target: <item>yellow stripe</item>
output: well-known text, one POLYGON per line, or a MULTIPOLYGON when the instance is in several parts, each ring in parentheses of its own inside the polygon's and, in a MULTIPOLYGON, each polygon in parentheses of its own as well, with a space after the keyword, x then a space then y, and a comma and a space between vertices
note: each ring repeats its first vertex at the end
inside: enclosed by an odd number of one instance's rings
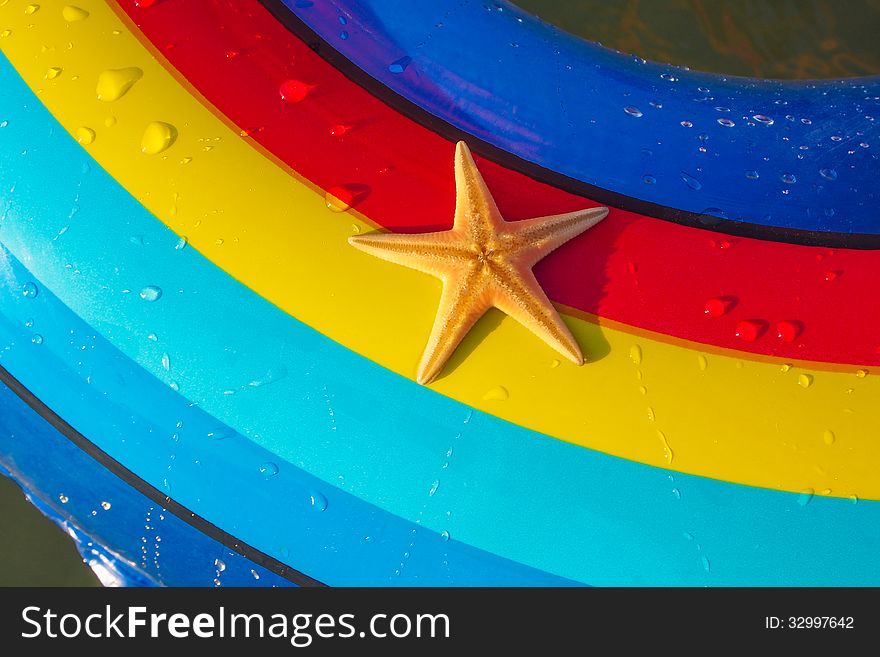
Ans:
MULTIPOLYGON (((97 134, 86 149, 148 209, 213 262, 281 308, 349 348, 411 379, 432 326, 440 289, 434 279, 359 253, 345 242, 350 234, 371 229, 362 216, 328 211, 320 191, 274 163, 220 119, 159 63, 108 5, 97 0, 77 2, 91 13, 88 20, 66 24, 59 9, 46 5, 35 14, 25 14, 26 1, 12 0, 0 8, 0 30, 12 30, 0 45, 26 81, 71 134, 86 126, 97 134), (145 74, 116 102, 98 101, 95 87, 102 70, 139 67, 145 74), (153 121, 176 127, 176 142, 156 156, 141 153, 143 134, 153 121), (52 67, 62 70, 50 80, 46 74, 52 67)), ((490 313, 466 339, 433 389, 520 425, 614 455, 708 477, 792 491, 811 489, 820 494, 880 499, 880 413, 880 376, 782 366, 780 362, 748 360, 734 352, 708 354, 695 344, 686 345, 575 316, 569 310, 566 319, 589 361, 583 368, 555 360, 554 352, 516 323, 490 313)))

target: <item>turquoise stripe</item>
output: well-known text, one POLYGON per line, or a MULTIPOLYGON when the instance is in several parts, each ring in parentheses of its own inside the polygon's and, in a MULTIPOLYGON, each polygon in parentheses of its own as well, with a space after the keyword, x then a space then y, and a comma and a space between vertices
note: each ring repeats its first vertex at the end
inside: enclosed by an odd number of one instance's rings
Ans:
MULTIPOLYGON (((806 503, 796 495, 676 474, 573 446, 476 411, 415 384, 341 347, 258 297, 190 248, 174 249, 178 239, 125 192, 63 132, 4 60, 0 69, 4 91, 0 114, 10 122, 0 132, 0 235, 8 249, 98 333, 161 380, 178 384, 182 394, 275 456, 394 515, 483 550, 571 579, 597 584, 880 584, 880 568, 873 556, 880 540, 880 504, 819 497, 806 503), (162 287, 164 295, 156 302, 142 301, 137 292, 150 285, 162 287), (170 372, 162 366, 162 353, 169 354, 170 372)), ((124 463, 135 472, 146 469, 153 454, 132 451, 124 463)))

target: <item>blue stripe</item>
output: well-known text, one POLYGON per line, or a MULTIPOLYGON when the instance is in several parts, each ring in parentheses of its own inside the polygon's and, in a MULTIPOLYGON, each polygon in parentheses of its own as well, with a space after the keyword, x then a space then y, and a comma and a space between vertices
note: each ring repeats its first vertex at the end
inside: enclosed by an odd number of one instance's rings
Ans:
POLYGON ((453 126, 518 157, 574 179, 636 199, 703 215, 702 223, 710 227, 720 219, 805 231, 879 234, 880 224, 875 209, 880 199, 880 77, 836 81, 786 82, 724 77, 650 63, 585 42, 537 20, 506 2, 474 0, 435 0, 431 2, 339 0, 318 3, 283 0, 294 13, 338 51, 383 85, 453 126))
POLYGON ((873 557, 880 544, 879 503, 817 498, 806 504, 796 495, 667 472, 571 445, 483 414, 404 379, 338 345, 266 302, 188 247, 176 251, 177 237, 141 207, 67 136, 4 61, 0 73, 4 90, 0 113, 10 121, 0 132, 0 240, 42 283, 37 297, 23 297, 14 260, 1 263, 12 292, 1 296, 6 336, 0 345, 1 363, 65 418, 142 478, 246 542, 327 583, 376 581, 421 583, 510 577, 535 583, 540 575, 502 562, 487 552, 581 582, 596 584, 880 584, 880 563, 873 557), (243 434, 212 442, 205 435, 218 427, 206 412, 243 434), (116 430, 98 430, 109 400, 120 407, 116 430), (448 530, 458 555, 446 563, 435 545, 448 530), (418 533, 413 545, 398 533, 393 516, 409 521, 418 533), (147 285, 158 285, 166 292, 157 302, 144 302, 136 293, 147 285), (307 500, 312 489, 328 497, 327 512, 315 514, 307 500), (269 459, 280 465, 280 475, 264 482, 258 467, 269 459), (104 338, 155 376, 109 354, 104 338), (52 290, 92 328, 65 315, 48 290, 52 290), (22 332, 30 316, 44 343, 35 346, 22 332), (177 383, 193 406, 158 381, 177 383), (80 380, 79 385, 55 385, 64 372, 80 380), (353 511, 357 498, 383 511, 353 511), (170 354, 170 372, 162 366, 162 353, 170 354), (171 439, 183 417, 179 442, 171 439), (373 544, 362 539, 377 527, 373 544), (465 543, 485 551, 467 553, 465 543))
POLYGON ((40 510, 73 537, 84 559, 128 586, 163 585, 208 586, 290 586, 291 582, 232 551, 197 530, 121 480, 76 446, 27 405, 6 386, 0 383, 0 473, 14 478, 40 510))

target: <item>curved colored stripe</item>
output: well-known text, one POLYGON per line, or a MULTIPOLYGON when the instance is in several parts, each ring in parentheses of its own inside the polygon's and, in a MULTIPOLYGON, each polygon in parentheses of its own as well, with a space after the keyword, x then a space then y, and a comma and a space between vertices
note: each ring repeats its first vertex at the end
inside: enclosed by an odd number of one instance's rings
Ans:
POLYGON ((292 582, 261 566, 204 534, 164 508, 165 504, 147 497, 118 477, 68 439, 1 382, 0 385, 0 474, 10 474, 40 510, 68 533, 73 533, 84 561, 95 562, 123 580, 124 585, 231 586, 290 586, 292 582), (223 570, 218 573, 216 560, 223 564, 223 570), (112 552, 105 554, 100 551, 111 547, 112 552))
MULTIPOLYGON (((223 425, 123 355, 68 309, 9 254, 0 249, 0 264, 8 290, 19 291, 28 285, 39 285, 36 297, 5 293, 0 299, 0 364, 82 435, 88 435, 98 448, 171 498, 169 508, 180 504, 217 526, 231 531, 251 546, 283 562, 288 562, 327 583, 353 585, 404 584, 441 585, 563 585, 563 580, 479 550, 384 512, 351 494, 324 483, 223 425)), ((292 574, 298 581, 309 582, 311 578, 292 574)))
MULTIPOLYGON (((442 0, 435 2, 344 0, 317 2, 282 1, 294 14, 355 65, 426 112, 519 158, 591 185, 666 206, 763 226, 877 235, 880 229, 874 210, 880 200, 877 183, 880 140, 880 77, 832 81, 789 82, 718 76, 652 63, 587 43, 539 21, 504 1, 442 0), (647 174, 656 181, 651 185, 642 182, 647 174)), ((265 0, 277 10, 282 0, 265 0)))
MULTIPOLYGON (((732 239, 615 209, 610 219, 539 265, 538 275, 552 299, 577 310, 648 330, 711 345, 786 358, 866 365, 880 364, 879 313, 865 308, 864 299, 880 296, 880 278, 874 274, 880 260, 877 253, 805 247, 747 239, 732 239), (736 337, 738 323, 760 319, 769 330, 753 343, 736 337), (706 305, 719 297, 736 297, 737 304, 721 318, 706 317, 706 305), (779 322, 790 322, 798 334, 779 335, 779 322)), ((395 231, 428 230, 452 224, 452 144, 400 115, 346 79, 298 39, 289 33, 255 0, 236 3, 168 0, 146 10, 136 7, 133 0, 120 3, 169 62, 213 104, 260 145, 321 188, 328 189, 348 181, 370 191, 356 206, 371 220, 395 231), (280 100, 279 85, 290 78, 315 86, 305 100, 293 106, 280 100)), ((511 218, 538 216, 595 204, 483 160, 480 165, 502 209, 511 218)))
MULTIPOLYGON (((172 495, 212 519, 201 477, 226 483, 230 466, 250 467, 252 485, 236 488, 236 494, 263 494, 259 468, 271 450, 283 476, 294 465, 323 479, 330 514, 346 491, 425 528, 425 542, 448 530, 454 539, 559 575, 598 584, 701 584, 870 583, 880 581, 875 561, 878 504, 820 497, 823 484, 866 496, 871 490, 877 458, 841 423, 836 444, 815 449, 815 440, 782 421, 782 455, 790 469, 783 471, 774 458, 762 475, 777 481, 816 486, 816 498, 728 484, 632 463, 559 441, 501 421, 418 386, 333 343, 256 296, 188 247, 177 250, 178 239, 137 204, 62 132, 3 60, 0 70, 7 126, 0 131, 1 238, 8 247, 26 259, 41 285, 37 296, 2 295, 3 302, 17 308, 12 328, 18 337, 14 348, 0 347, 0 359, 14 373, 35 378, 31 385, 45 401, 55 403, 45 388, 60 376, 32 369, 34 364, 49 366, 47 357, 32 358, 33 350, 65 348, 70 320, 41 315, 27 328, 28 303, 39 303, 51 288, 95 329, 77 326, 68 354, 77 377, 90 377, 90 385, 55 386, 54 394, 92 393, 69 410, 104 408, 103 392, 124 396, 148 418, 139 418, 134 436, 150 436, 149 425, 163 417, 147 443, 130 443, 130 414, 123 432, 107 430, 108 413, 87 415, 101 425, 80 427, 110 453, 155 485, 167 476, 168 446, 182 412, 189 439, 182 439, 169 483, 172 495), (134 366, 120 379, 112 373, 120 367, 92 366, 92 353, 105 353, 102 339, 81 341, 96 329, 166 384, 173 381, 195 406, 167 390, 143 389, 134 366), (203 438, 218 427, 197 409, 205 409, 250 437, 254 444, 236 435, 215 444, 203 438), (166 291, 155 303, 136 296, 148 284, 166 291), (37 344, 28 340, 45 327, 54 331, 37 344), (792 551, 792 536, 800 537, 809 548, 792 551), (72 208, 76 209, 70 228, 59 235, 72 208), (42 172, 53 171, 53 185, 45 186, 42 172)), ((711 451, 732 423, 747 431, 765 426, 744 427, 736 400, 719 398, 712 368, 702 375, 694 364, 676 371, 692 409, 716 414, 718 422, 704 445, 711 451)), ((276 536, 288 526, 263 520, 263 507, 240 500, 221 520, 252 544, 278 554, 253 534, 276 536)), ((756 373, 749 366, 710 357, 709 367, 735 373, 730 389, 747 395, 756 373)), ((308 483, 270 497, 268 503, 298 515, 308 483)), ((545 353, 531 353, 532 339, 525 339, 521 350, 542 385, 552 380, 545 353)), ((779 376, 780 391, 791 396, 767 398, 766 405, 792 404, 803 391, 792 382, 797 370, 779 376)), ((617 349, 600 363, 613 365, 633 388, 637 368, 617 349)), ((645 351, 642 382, 661 387, 660 354, 645 351)), ((325 558, 305 545, 288 556, 297 566, 333 584, 305 562, 325 558)), ((370 554, 367 548, 338 563, 362 574, 370 554)), ((869 378, 855 380, 850 402, 872 392, 869 378)), ((345 532, 346 520, 326 515, 326 527, 345 532)), ((751 469, 759 472, 769 454, 757 448, 751 469)), ((580 400, 587 414, 603 404, 585 394, 580 400)), ((621 382, 612 376, 595 390, 621 388, 621 382)), ((818 377, 810 394, 833 385, 818 377)), ((401 562, 388 560, 389 573, 401 562)))
MULTIPOLYGON (((807 487, 834 495, 876 498, 880 492, 874 469, 880 447, 872 438, 880 428, 880 420, 872 410, 878 398, 880 379, 863 371, 835 372, 740 360, 737 354, 715 355, 571 318, 569 324, 591 363, 581 369, 564 363, 556 368, 552 353, 519 326, 488 317, 464 343, 434 390, 513 422, 591 448, 648 464, 673 465, 679 471, 798 492, 807 487), (831 449, 821 436, 826 429, 840 438, 831 449)), ((370 259, 344 243, 350 232, 369 228, 359 220, 327 211, 321 198, 267 161, 213 117, 183 89, 122 29, 111 54, 116 66, 136 63, 146 72, 133 91, 108 109, 93 98, 92 84, 66 84, 59 76, 40 95, 72 129, 108 112, 116 122, 89 147, 99 160, 158 216, 188 236, 192 245, 262 296, 343 345, 396 372, 411 376, 435 309, 438 284, 422 275, 370 259), (182 129, 172 150, 152 159, 137 152, 144 126, 157 117, 175 121, 182 129), (321 286, 314 285, 317 264, 301 254, 319 254, 321 286), (151 99, 148 106, 136 102, 138 97, 151 99)), ((173 377, 190 397, 249 436, 265 438, 270 431, 253 423, 267 411, 246 398, 220 395, 275 369, 275 350, 262 359, 239 362, 225 355, 207 357, 181 320, 172 314, 174 301, 144 306, 133 294, 123 310, 96 289, 75 305, 67 293, 61 298, 152 371, 169 381, 156 354, 150 359, 111 327, 120 311, 146 335, 162 317, 164 332, 179 336, 167 352, 180 364, 173 377), (222 370, 230 361, 238 376, 230 380, 222 370)), ((88 241, 81 238, 100 224, 79 221, 67 232, 61 214, 54 225, 10 221, 5 239, 15 253, 42 246, 46 255, 64 253, 64 263, 95 263, 105 260, 104 235, 117 229, 113 220, 88 241)), ((71 78, 83 71, 100 71, 108 56, 82 47, 63 51, 71 78)), ((62 55, 54 51, 17 59, 29 78, 62 55)), ((122 28, 105 6, 96 3, 90 20, 100 30, 122 28)), ((57 291, 70 282, 43 268, 36 273, 57 291)), ((52 43, 51 22, 36 23, 31 34, 52 43)), ((252 330, 234 326, 221 345, 248 338, 252 330)), ((168 290, 186 289, 187 284, 173 276, 158 284, 168 290)), ((422 392, 410 382, 400 390, 401 400, 422 392)), ((126 283, 137 291, 150 277, 126 283)), ((310 472, 324 471, 328 464, 311 463, 310 472)), ((10 153, 33 147, 26 141, 10 153)))

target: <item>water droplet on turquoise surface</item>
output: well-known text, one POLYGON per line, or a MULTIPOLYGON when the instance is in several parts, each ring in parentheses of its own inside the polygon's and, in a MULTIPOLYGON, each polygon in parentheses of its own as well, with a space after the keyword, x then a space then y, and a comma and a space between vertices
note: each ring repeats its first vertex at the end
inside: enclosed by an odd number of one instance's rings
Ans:
POLYGON ((321 512, 327 510, 328 502, 325 496, 321 493, 313 490, 310 494, 310 502, 312 509, 321 512))
POLYGON ((178 240, 175 245, 175 250, 183 250, 187 246, 188 242, 188 238, 185 236, 180 236, 178 240))
POLYGON ((64 20, 71 23, 85 20, 90 15, 89 12, 79 7, 71 5, 67 5, 62 10, 62 16, 64 20))
POLYGON ((700 190, 702 187, 702 183, 693 176, 686 172, 682 171, 680 173, 682 180, 686 183, 688 187, 694 190, 700 190))
POLYGON ((83 126, 76 129, 75 133, 75 137, 77 141, 81 144, 88 145, 94 142, 96 135, 95 131, 87 127, 83 126))
POLYGON ((143 77, 143 71, 137 67, 128 67, 119 69, 107 69, 99 74, 96 89, 97 98, 105 102, 112 102, 117 100, 124 96, 131 88, 135 83, 143 77))
POLYGON ((168 354, 164 352, 161 358, 161 363, 164 370, 169 371, 170 371, 170 358, 168 354))
POLYGON ((450 539, 450 535, 449 531, 445 530, 443 530, 440 535, 442 541, 449 541, 450 539))
POLYGON ((228 438, 233 435, 233 431, 227 427, 217 427, 211 431, 206 434, 209 439, 216 440, 224 440, 228 438))
POLYGON ((27 298, 33 298, 37 296, 39 292, 39 290, 36 284, 32 282, 26 282, 22 287, 22 295, 27 298))
POLYGON ((266 478, 269 478, 279 473, 279 469, 278 465, 272 462, 267 462, 260 465, 259 470, 262 475, 266 478))
POLYGON ((431 498, 436 493, 440 485, 440 484, 439 480, 435 480, 431 485, 431 486, 428 493, 431 498))
POLYGON ((141 290, 139 294, 140 298, 149 302, 154 302, 160 299, 163 295, 163 291, 160 287, 152 285, 148 285, 141 290))
POLYGON ((642 117, 643 115, 642 111, 637 108, 633 106, 626 106, 622 109, 629 115, 638 118, 642 117))
POLYGON ((32 337, 31 342, 36 345, 40 345, 42 344, 44 339, 43 339, 42 335, 38 334, 34 334, 32 337))
POLYGON ((281 365, 270 369, 262 376, 252 380, 248 384, 249 387, 259 387, 273 383, 283 379, 286 377, 288 372, 285 366, 281 365))
POLYGON ((784 173, 780 176, 782 181, 787 184, 793 184, 797 182, 797 178, 796 178, 795 174, 789 173, 784 173))
POLYGON ((827 445, 831 445, 836 441, 836 437, 833 431, 826 429, 823 433, 823 442, 827 445))
POLYGON ((177 131, 174 126, 165 122, 157 121, 153 121, 147 125, 141 139, 141 152, 148 155, 154 155, 163 152, 172 146, 177 138, 177 131))
POLYGON ((63 67, 50 67, 45 74, 45 78, 51 80, 55 79, 60 76, 63 71, 63 67))
POLYGON ((819 172, 822 178, 828 181, 834 181, 838 179, 838 175, 835 169, 831 168, 824 168, 819 170, 819 172))
POLYGON ((720 118, 716 120, 718 124, 724 127, 731 127, 735 126, 735 122, 733 120, 726 118, 720 118))
POLYGON ((8 120, 2 120, 4 121, 0 121, 0 128, 4 128, 8 126, 8 120))
POLYGON ((300 102, 306 98, 316 85, 311 85, 299 80, 293 79, 287 79, 279 85, 279 95, 284 102, 291 104, 295 104, 300 102))
POLYGON ((411 62, 412 58, 408 56, 405 56, 398 59, 393 62, 388 66, 388 70, 392 73, 397 74, 403 73, 411 62))
POLYGON ((813 488, 806 488, 799 493, 797 500, 798 504, 803 507, 809 504, 812 500, 814 496, 815 492, 813 488))
POLYGON ((798 376, 797 382, 801 387, 806 388, 810 387, 814 381, 814 377, 809 374, 803 373, 798 376))
POLYGON ((483 400, 502 401, 509 399, 509 392, 505 387, 501 386, 496 386, 486 392, 483 396, 483 400))
POLYGON ((711 569, 711 565, 709 560, 706 556, 701 556, 701 561, 703 568, 707 574, 708 573, 709 573, 711 569))

